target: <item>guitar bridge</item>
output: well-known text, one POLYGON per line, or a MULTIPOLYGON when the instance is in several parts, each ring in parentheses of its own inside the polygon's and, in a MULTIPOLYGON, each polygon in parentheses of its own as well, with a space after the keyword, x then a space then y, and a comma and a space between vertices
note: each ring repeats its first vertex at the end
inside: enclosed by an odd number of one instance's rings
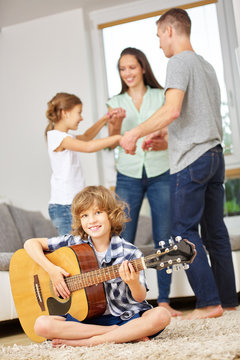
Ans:
POLYGON ((34 275, 34 286, 36 298, 41 310, 44 311, 45 311, 45 307, 42 296, 41 289, 39 281, 39 279, 38 275, 34 275))

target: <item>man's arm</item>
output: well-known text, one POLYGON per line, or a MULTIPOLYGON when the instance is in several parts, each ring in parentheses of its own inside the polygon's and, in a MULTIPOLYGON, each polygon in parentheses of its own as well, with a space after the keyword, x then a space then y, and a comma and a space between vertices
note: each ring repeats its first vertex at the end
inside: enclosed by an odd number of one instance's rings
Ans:
POLYGON ((181 111, 184 94, 184 90, 174 89, 171 88, 166 91, 166 95, 165 104, 158 110, 147 120, 136 127, 125 133, 120 142, 121 147, 122 146, 126 153, 135 154, 137 140, 142 137, 149 134, 160 130, 166 127, 179 117, 181 111))

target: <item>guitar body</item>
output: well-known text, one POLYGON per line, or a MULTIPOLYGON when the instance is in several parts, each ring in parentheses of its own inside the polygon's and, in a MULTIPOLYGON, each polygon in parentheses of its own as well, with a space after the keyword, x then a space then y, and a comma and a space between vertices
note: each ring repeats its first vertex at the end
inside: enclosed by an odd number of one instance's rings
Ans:
MULTIPOLYGON (((31 340, 38 342, 44 341, 45 339, 36 335, 34 331, 34 325, 37 318, 41 315, 63 315, 69 313, 80 321, 100 315, 105 312, 106 302, 104 287, 102 283, 72 292, 69 299, 61 299, 54 293, 49 276, 27 253, 23 248, 14 253, 10 263, 10 279, 13 297, 20 322, 24 331, 31 340)), ((63 268, 72 276, 98 269, 98 264, 94 252, 90 246, 86 244, 82 244, 69 247, 62 247, 53 252, 46 255, 51 262, 63 268)))
MULTIPOLYGON (((71 275, 64 280, 72 294, 69 299, 61 299, 54 292, 49 276, 27 253, 23 248, 15 252, 10 263, 10 279, 13 297, 15 302, 16 309, 23 329, 30 339, 37 342, 43 342, 45 339, 36 335, 34 331, 34 325, 37 318, 42 315, 65 315, 67 312, 80 321, 90 318, 98 316, 104 313, 106 306, 106 301, 103 283, 111 279, 114 279, 120 276, 119 271, 121 264, 118 264, 99 269, 97 260, 93 249, 87 244, 81 244, 68 247, 63 247, 51 253, 46 254, 47 258, 54 264, 63 268, 71 275)), ((196 255, 195 246, 185 239, 178 238, 176 243, 172 240, 173 244, 165 248, 157 249, 155 253, 147 256, 136 259, 130 261, 136 272, 149 268, 153 268, 160 270, 183 263, 185 265, 192 262, 196 255)))

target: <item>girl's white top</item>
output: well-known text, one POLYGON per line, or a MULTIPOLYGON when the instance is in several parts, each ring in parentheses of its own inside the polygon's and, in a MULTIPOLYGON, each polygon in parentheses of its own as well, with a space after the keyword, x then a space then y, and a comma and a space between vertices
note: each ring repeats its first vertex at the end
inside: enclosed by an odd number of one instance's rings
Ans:
POLYGON ((58 130, 52 130, 47 132, 48 153, 49 153, 51 168, 52 168, 51 185, 51 194, 49 204, 55 204, 70 205, 75 195, 85 187, 84 181, 83 174, 79 157, 79 153, 69 150, 59 151, 55 151, 59 146, 65 137, 69 136, 75 139, 75 136, 58 130))

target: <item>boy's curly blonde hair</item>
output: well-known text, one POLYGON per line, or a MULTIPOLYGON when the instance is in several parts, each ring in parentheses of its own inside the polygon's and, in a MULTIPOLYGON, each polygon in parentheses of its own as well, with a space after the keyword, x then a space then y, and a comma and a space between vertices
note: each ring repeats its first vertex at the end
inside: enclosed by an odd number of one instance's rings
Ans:
POLYGON ((101 186, 90 186, 86 187, 74 197, 72 204, 72 214, 73 218, 72 233, 74 235, 79 235, 82 239, 86 240, 88 236, 83 229, 81 223, 81 214, 88 209, 94 204, 96 204, 100 211, 105 211, 108 215, 111 226, 111 236, 116 235, 120 235, 122 231, 124 224, 130 220, 128 216, 128 211, 129 209, 127 204, 119 199, 119 198, 115 193, 100 185, 101 186))

